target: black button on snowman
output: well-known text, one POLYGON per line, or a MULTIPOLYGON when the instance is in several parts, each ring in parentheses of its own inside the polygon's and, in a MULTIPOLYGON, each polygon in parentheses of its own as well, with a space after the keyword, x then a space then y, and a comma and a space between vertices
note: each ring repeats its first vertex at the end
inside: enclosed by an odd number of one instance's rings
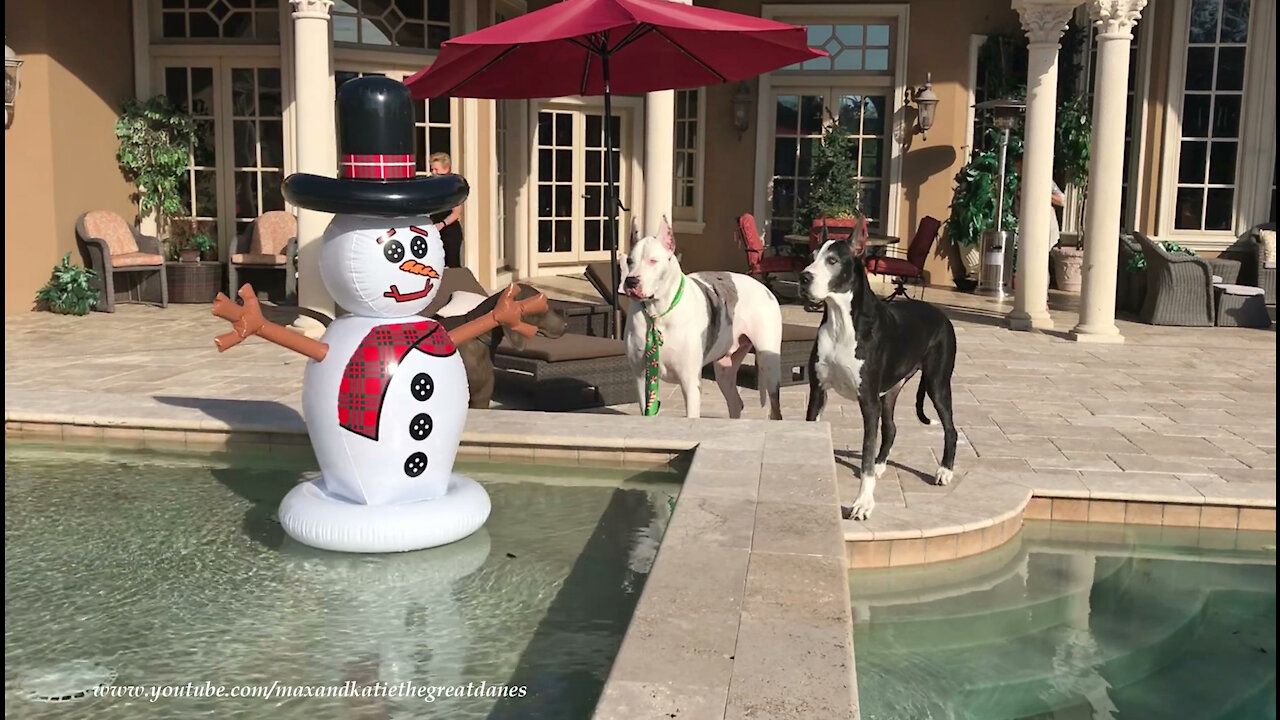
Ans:
POLYGON ((433 300, 444 264, 443 244, 428 215, 460 204, 468 195, 468 184, 457 175, 417 177, 415 167, 413 100, 404 84, 383 77, 365 77, 345 83, 338 93, 340 178, 298 174, 284 180, 284 196, 296 206, 335 214, 320 242, 320 273, 331 298, 350 313, 334 320, 317 343, 264 320, 250 286, 242 287, 243 308, 219 295, 213 313, 233 322, 234 332, 218 337, 217 344, 223 351, 253 333, 313 358, 305 370, 302 401, 310 438, 320 466, 321 479, 296 486, 281 504, 280 519, 288 534, 301 542, 330 549, 369 552, 409 550, 443 544, 465 537, 483 525, 490 508, 487 495, 475 481, 452 473, 467 411, 468 393, 464 366, 454 346, 503 324, 527 335, 534 330, 521 322, 521 313, 545 311, 544 297, 517 302, 511 289, 490 314, 447 333, 440 324, 417 315, 433 300))

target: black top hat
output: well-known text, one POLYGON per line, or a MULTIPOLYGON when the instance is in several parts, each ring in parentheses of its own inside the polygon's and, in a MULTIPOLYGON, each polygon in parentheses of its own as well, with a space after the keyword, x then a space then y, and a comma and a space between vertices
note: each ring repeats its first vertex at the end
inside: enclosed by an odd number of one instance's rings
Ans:
POLYGON ((464 178, 455 174, 420 177, 416 175, 414 109, 410 90, 400 82, 381 76, 368 76, 351 80, 342 85, 337 94, 337 121, 339 148, 339 178, 334 178, 300 173, 289 176, 283 183, 283 196, 296 206, 331 213, 394 216, 418 216, 439 212, 456 206, 467 198, 470 189, 464 178))

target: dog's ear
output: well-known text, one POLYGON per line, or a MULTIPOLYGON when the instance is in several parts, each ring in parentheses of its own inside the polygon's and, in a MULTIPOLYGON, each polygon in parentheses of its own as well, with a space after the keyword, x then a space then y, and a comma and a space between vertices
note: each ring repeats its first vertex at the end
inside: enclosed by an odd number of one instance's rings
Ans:
POLYGON ((661 219, 658 238, 665 249, 669 252, 674 254, 675 250, 675 242, 672 227, 664 214, 661 219))
POLYGON ((866 217, 865 215, 860 215, 857 220, 852 236, 850 238, 854 254, 862 257, 865 253, 869 236, 866 217))

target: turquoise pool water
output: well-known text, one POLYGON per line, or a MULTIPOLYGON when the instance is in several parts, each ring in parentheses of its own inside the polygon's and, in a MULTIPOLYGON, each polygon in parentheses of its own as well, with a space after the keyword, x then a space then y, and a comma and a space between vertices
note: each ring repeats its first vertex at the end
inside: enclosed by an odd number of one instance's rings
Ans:
POLYGON ((356 556, 315 551, 288 540, 273 516, 279 500, 307 467, 300 458, 179 455, 5 443, 5 718, 308 718, 584 718, 590 716, 637 601, 678 489, 676 474, 532 465, 467 464, 459 469, 484 483, 493 501, 493 514, 482 532, 450 547, 397 555, 356 556), (472 697, 448 697, 429 702, 419 697, 148 698, 84 697, 56 703, 43 698, 79 694, 111 678, 120 686, 294 686, 464 686, 473 683, 472 697), (477 697, 479 684, 528 688, 524 697, 477 697))
POLYGON ((1276 534, 1063 523, 1028 523, 1017 540, 989 554, 934 566, 850 572, 856 661, 862 720, 1184 720, 1276 718, 1276 534))

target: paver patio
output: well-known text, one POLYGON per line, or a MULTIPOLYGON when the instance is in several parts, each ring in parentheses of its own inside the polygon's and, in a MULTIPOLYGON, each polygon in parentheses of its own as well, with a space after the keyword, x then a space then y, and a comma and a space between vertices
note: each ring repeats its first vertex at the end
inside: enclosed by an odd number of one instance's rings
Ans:
MULTIPOLYGON (((1124 345, 1079 344, 1064 338, 1077 319, 1068 308, 1075 298, 1054 295, 1056 332, 1016 333, 1002 328, 1003 305, 991 299, 930 288, 926 299, 944 306, 956 324, 959 354, 953 386, 955 417, 960 435, 956 482, 944 489, 929 484, 943 444, 939 425, 923 426, 913 417, 914 381, 907 389, 897 414, 899 429, 890 467, 877 486, 878 508, 922 508, 963 486, 968 477, 990 477, 1020 485, 1086 490, 1102 486, 1138 488, 1155 481, 1199 495, 1274 496, 1276 467, 1276 340, 1274 330, 1155 327, 1120 320, 1124 345)), ((74 318, 37 313, 6 317, 5 390, 63 390, 110 394, 253 399, 298 406, 305 359, 256 340, 219 356, 211 339, 227 327, 203 306, 122 306, 116 313, 74 318)), ((860 482, 854 477, 861 446, 861 417, 855 402, 831 395, 823 419, 831 424, 843 501, 850 502, 860 482)), ((782 390, 784 418, 802 421, 808 390, 803 384, 782 390)), ((591 290, 574 278, 549 278, 542 284, 553 296, 589 298, 591 290)), ((702 381, 704 416, 725 417, 725 404, 713 382, 702 381)), ((662 417, 682 417, 682 400, 677 387, 664 383, 662 417)), ((786 322, 817 324, 821 316, 784 304, 786 322)), ((754 391, 743 388, 747 418, 766 418, 754 391)), ((635 414, 638 407, 620 406, 596 412, 635 414)))

